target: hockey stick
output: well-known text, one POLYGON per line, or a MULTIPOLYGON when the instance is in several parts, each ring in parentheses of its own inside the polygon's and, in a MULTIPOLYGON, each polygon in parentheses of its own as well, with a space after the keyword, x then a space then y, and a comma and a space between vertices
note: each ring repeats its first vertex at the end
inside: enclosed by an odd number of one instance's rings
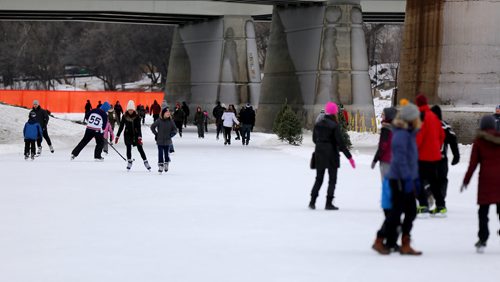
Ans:
POLYGON ((110 142, 106 140, 106 141, 113 150, 125 161, 127 161, 125 157, 112 145, 112 142, 110 142))

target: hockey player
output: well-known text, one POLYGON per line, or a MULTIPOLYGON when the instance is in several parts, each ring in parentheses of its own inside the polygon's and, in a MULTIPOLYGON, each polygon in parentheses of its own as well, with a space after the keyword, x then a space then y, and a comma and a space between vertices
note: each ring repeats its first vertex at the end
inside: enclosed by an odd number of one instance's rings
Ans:
POLYGON ((81 151, 92 139, 96 139, 96 146, 94 152, 94 159, 97 161, 103 161, 102 153, 104 142, 103 132, 108 122, 107 112, 111 106, 108 102, 104 102, 100 108, 94 109, 87 113, 85 120, 87 120, 87 125, 84 137, 79 143, 73 150, 71 154, 71 158, 72 160, 78 156, 81 151))

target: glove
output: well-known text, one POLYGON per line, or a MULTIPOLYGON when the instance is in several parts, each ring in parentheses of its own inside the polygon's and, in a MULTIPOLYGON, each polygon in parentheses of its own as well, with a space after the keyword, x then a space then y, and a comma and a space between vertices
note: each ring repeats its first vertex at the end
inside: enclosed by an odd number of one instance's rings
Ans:
POLYGON ((460 192, 462 192, 466 190, 467 188, 467 184, 463 183, 460 189, 460 192))
POLYGON ((119 140, 119 139, 118 135, 115 139, 115 144, 117 144, 119 140))
POLYGON ((357 168, 356 167, 355 162, 353 158, 350 158, 349 161, 353 169, 357 168))
POLYGON ((138 146, 139 145, 143 145, 142 138, 143 137, 139 137, 137 141, 138 146))
POLYGON ((374 169, 376 165, 376 163, 374 160, 371 164, 371 169, 374 169))
POLYGON ((460 157, 458 156, 454 156, 452 160, 451 165, 453 166, 459 163, 460 157))

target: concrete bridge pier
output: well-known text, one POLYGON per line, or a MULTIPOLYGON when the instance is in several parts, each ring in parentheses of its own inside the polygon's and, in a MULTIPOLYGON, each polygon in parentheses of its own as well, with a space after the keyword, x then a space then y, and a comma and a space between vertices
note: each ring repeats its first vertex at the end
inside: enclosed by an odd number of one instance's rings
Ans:
POLYGON ((366 44, 362 24, 362 14, 359 0, 333 0, 325 4, 315 4, 303 6, 275 6, 273 12, 273 18, 262 85, 262 89, 257 116, 257 130, 270 131, 276 115, 286 100, 299 114, 302 118, 306 128, 311 128, 316 117, 327 101, 332 101, 343 104, 347 110, 359 111, 364 114, 367 127, 371 128, 371 119, 374 115, 373 100, 371 95, 366 44))
POLYGON ((494 113, 495 105, 500 104, 500 35, 499 31, 500 21, 498 14, 500 10, 500 0, 407 0, 405 28, 399 80, 399 98, 407 98, 413 101, 417 92, 424 92, 429 97, 429 103, 442 105, 444 119, 450 122, 456 131, 461 142, 469 142, 473 139, 481 115, 494 113))
POLYGON ((251 17, 241 16, 224 16, 224 17, 199 23, 187 24, 176 28, 170 57, 170 61, 166 87, 165 97, 171 108, 178 102, 186 101, 193 113, 198 105, 207 110, 210 114, 217 100, 227 104, 243 105, 249 102, 256 106, 259 102, 260 86, 261 79, 253 21, 251 17))

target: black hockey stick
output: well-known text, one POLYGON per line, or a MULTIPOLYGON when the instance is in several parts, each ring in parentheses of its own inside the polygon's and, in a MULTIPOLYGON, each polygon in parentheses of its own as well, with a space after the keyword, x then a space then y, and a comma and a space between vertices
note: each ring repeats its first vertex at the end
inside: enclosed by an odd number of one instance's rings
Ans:
POLYGON ((107 141, 107 139, 106 142, 108 142, 109 146, 125 161, 127 161, 125 157, 113 146, 112 142, 107 141))

